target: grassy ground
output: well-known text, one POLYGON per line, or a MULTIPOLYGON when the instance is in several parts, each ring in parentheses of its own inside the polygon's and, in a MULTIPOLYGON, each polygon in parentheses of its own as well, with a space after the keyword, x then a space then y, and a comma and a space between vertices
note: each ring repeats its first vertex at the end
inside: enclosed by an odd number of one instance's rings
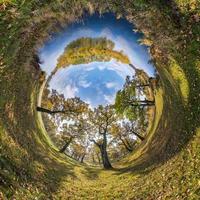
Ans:
POLYGON ((200 71, 200 28, 199 24, 200 12, 199 1, 191 0, 179 0, 167 2, 155 0, 150 2, 141 0, 121 2, 109 0, 96 3, 83 0, 74 1, 48 0, 40 1, 0 0, 0 92, 0 184, 0 199, 83 199, 166 199, 200 199, 200 175, 198 169, 200 165, 200 71), (162 88, 157 91, 156 100, 156 118, 147 140, 131 155, 115 166, 116 170, 108 171, 81 165, 57 152, 45 134, 35 110, 36 102, 40 85, 39 80, 40 71, 30 64, 35 51, 48 36, 49 31, 55 31, 59 30, 58 21, 62 24, 76 20, 84 12, 84 8, 91 12, 97 8, 101 12, 107 11, 106 6, 119 17, 125 15, 129 21, 134 23, 145 35, 147 43, 151 44, 151 54, 160 74, 162 84, 162 88))

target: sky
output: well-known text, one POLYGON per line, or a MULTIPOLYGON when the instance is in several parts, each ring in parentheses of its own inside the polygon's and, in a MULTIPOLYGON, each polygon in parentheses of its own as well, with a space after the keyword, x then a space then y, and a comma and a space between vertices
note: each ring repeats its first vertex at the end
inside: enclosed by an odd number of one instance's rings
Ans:
POLYGON ((64 69, 60 69, 53 77, 49 84, 50 89, 57 89, 58 92, 64 94, 65 98, 72 98, 76 96, 80 97, 84 101, 92 107, 96 107, 99 105, 109 105, 114 103, 115 98, 117 91, 121 89, 124 85, 124 81, 127 75, 131 76, 134 72, 132 68, 127 65, 122 64, 113 60, 109 62, 95 62, 88 64, 83 64, 75 67, 73 66, 64 69))
MULTIPOLYGON (((115 44, 114 50, 120 51, 122 50, 129 58, 132 64, 139 68, 143 69, 152 77, 154 73, 154 67, 149 63, 150 57, 147 47, 139 44, 138 40, 142 38, 142 34, 133 32, 134 26, 125 20, 123 19, 117 19, 111 14, 106 14, 100 17, 97 14, 85 17, 82 22, 72 24, 65 28, 60 33, 52 34, 51 39, 47 42, 44 45, 39 51, 39 56, 43 62, 41 66, 42 70, 46 71, 49 76, 57 64, 57 59, 63 53, 66 46, 71 42, 82 37, 89 37, 93 38, 98 37, 105 37, 113 41, 115 44)), ((49 84, 50 89, 56 89, 59 93, 63 93, 67 99, 77 96, 88 103, 94 108, 100 104, 105 105, 113 103, 117 91, 122 88, 125 81, 125 77, 128 75, 133 75, 134 72, 128 65, 112 60, 109 62, 95 62, 88 64, 75 65, 67 68, 59 69, 52 79, 49 84)))

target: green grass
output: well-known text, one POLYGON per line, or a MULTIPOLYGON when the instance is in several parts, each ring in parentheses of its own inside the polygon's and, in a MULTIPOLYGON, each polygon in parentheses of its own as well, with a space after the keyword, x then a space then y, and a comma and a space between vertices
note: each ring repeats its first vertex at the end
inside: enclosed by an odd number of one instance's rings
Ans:
POLYGON ((200 160, 200 149, 199 145, 200 137, 200 68, 199 51, 200 47, 199 40, 200 27, 196 20, 195 16, 200 14, 198 1, 193 0, 189 1, 176 0, 177 6, 181 15, 181 27, 173 17, 173 9, 170 5, 166 5, 164 1, 153 1, 149 3, 140 0, 134 1, 124 1, 122 6, 121 1, 107 1, 111 11, 116 12, 118 17, 127 12, 130 21, 135 23, 138 29, 145 33, 146 38, 151 46, 151 53, 160 75, 162 86, 156 93, 156 115, 147 139, 135 152, 120 163, 115 165, 116 169, 107 171, 85 165, 81 165, 73 160, 58 153, 46 134, 40 118, 34 110, 40 86, 38 79, 40 72, 30 65, 30 61, 35 50, 48 36, 49 31, 59 31, 55 25, 59 20, 62 25, 67 21, 77 20, 82 13, 84 8, 92 11, 96 5, 101 12, 107 11, 105 1, 98 1, 98 5, 93 2, 89 2, 85 0, 73 1, 46 1, 17 1, 6 0, 8 1, 0 1, 0 35, 0 92, 0 188, 0 199, 76 199, 137 199, 178 199, 184 199, 195 200, 200 198, 200 178, 199 174, 200 160))
POLYGON ((170 73, 172 77, 175 81, 175 82, 178 86, 181 93, 182 99, 183 99, 183 103, 186 104, 188 103, 189 91, 189 85, 187 79, 187 78, 184 72, 181 68, 176 62, 175 60, 172 60, 170 66, 170 73))

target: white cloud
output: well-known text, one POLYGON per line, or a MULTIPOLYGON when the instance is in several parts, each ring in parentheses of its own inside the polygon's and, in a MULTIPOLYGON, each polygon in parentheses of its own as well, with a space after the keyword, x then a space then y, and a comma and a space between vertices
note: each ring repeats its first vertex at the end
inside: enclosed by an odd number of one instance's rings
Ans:
POLYGON ((120 36, 119 36, 114 39, 115 41, 116 47, 115 45, 115 50, 119 51, 122 50, 126 56, 127 54, 129 58, 131 62, 131 63, 136 64, 138 67, 138 65, 140 63, 136 62, 136 59, 138 56, 137 52, 135 50, 135 46, 134 42, 133 44, 130 44, 127 40, 120 36))
MULTIPOLYGON (((149 60, 148 54, 144 48, 137 43, 137 37, 133 40, 123 34, 123 31, 119 32, 114 30, 118 30, 118 29, 117 25, 116 27, 111 24, 109 26, 107 25, 100 26, 100 28, 98 29, 91 26, 86 23, 87 24, 83 24, 79 23, 81 24, 75 28, 71 27, 67 27, 64 31, 50 41, 49 42, 51 48, 55 48, 53 52, 46 49, 41 48, 41 52, 40 53, 41 57, 44 62, 41 66, 43 70, 47 71, 48 75, 52 71, 56 64, 57 60, 57 58, 61 55, 64 50, 65 46, 71 42, 81 37, 106 37, 111 40, 115 43, 115 50, 123 50, 129 57, 131 61, 136 67, 141 68, 149 72, 151 67, 148 63, 148 58, 149 60)), ((134 34, 133 32, 133 36, 134 38, 134 34)), ((90 70, 89 68, 86 70, 90 70)))
POLYGON ((104 95, 104 99, 106 100, 108 104, 113 104, 115 100, 115 94, 113 95, 104 95))
POLYGON ((48 75, 50 75, 52 71, 53 71, 56 66, 58 57, 63 53, 63 49, 56 49, 51 53, 45 52, 41 52, 40 57, 43 62, 41 65, 42 70, 46 71, 48 75))
POLYGON ((115 82, 108 82, 105 84, 108 89, 110 88, 114 88, 118 87, 118 84, 115 82))
POLYGON ((91 71, 95 69, 96 68, 97 68, 101 71, 106 69, 115 71, 120 76, 124 79, 125 79, 127 75, 131 76, 134 75, 135 72, 134 69, 127 64, 126 64, 119 62, 115 61, 117 60, 112 59, 111 61, 107 62, 94 62, 87 64, 81 64, 77 66, 82 67, 83 67, 85 71, 91 71))
POLYGON ((124 79, 125 79, 127 75, 131 76, 134 75, 135 71, 127 64, 125 64, 118 62, 114 60, 112 60, 109 62, 109 66, 108 64, 107 68, 116 72, 120 76, 124 79))
POLYGON ((89 104, 89 108, 92 109, 93 109, 93 107, 92 103, 90 99, 86 99, 85 101, 84 99, 85 103, 89 104))
POLYGON ((112 40, 113 36, 114 37, 111 30, 109 29, 111 28, 105 28, 100 32, 99 36, 100 34, 100 37, 107 37, 107 38, 112 40))
POLYGON ((148 73, 151 74, 152 66, 148 63, 148 59, 150 59, 151 58, 147 56, 149 56, 145 49, 143 49, 143 47, 138 44, 136 40, 131 42, 131 44, 128 40, 121 36, 117 36, 119 37, 114 37, 112 38, 115 43, 115 50, 120 51, 121 49, 124 53, 124 54, 128 56, 132 64, 136 66, 136 67, 144 70, 148 73))
POLYGON ((76 38, 75 37, 77 38, 84 37, 92 37, 90 36, 94 35, 95 31, 89 28, 79 28, 76 32, 73 33, 72 37, 76 38))
POLYGON ((91 71, 95 69, 95 67, 94 66, 90 66, 91 63, 88 64, 88 65, 84 67, 84 70, 87 71, 91 71))
POLYGON ((108 62, 97 62, 93 63, 95 64, 97 68, 101 71, 108 67, 108 65, 107 67, 108 62))
POLYGON ((87 80, 80 80, 79 82, 79 86, 84 87, 82 88, 87 88, 91 86, 92 83, 90 82, 85 81, 87 80))
POLYGON ((72 98, 76 96, 76 92, 77 94, 79 90, 77 89, 79 88, 69 85, 67 85, 65 88, 64 92, 65 98, 72 98))
MULTIPOLYGON (((41 68, 45 71, 46 71, 49 76, 50 74, 56 66, 57 62, 57 60, 62 53, 63 53, 65 48, 70 42, 82 37, 94 37, 96 34, 97 33, 93 30, 89 28, 79 28, 78 30, 71 32, 69 32, 66 28, 66 31, 59 36, 53 40, 49 42, 51 45, 53 44, 57 45, 61 39, 62 43, 58 47, 53 49, 53 51, 49 51, 43 47, 43 48, 40 49, 40 54, 41 60, 44 62, 41 64, 41 68)), ((53 48, 52 46, 51 48, 53 48)))

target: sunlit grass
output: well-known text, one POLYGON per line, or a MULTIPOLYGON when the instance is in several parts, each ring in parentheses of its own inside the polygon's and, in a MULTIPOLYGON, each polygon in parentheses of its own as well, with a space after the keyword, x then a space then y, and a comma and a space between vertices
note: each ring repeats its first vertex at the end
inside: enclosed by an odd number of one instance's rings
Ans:
POLYGON ((169 66, 170 73, 173 78, 175 81, 175 82, 178 86, 180 90, 184 104, 187 105, 188 101, 189 93, 189 86, 186 75, 185 74, 183 70, 174 59, 170 59, 170 68, 169 66))

